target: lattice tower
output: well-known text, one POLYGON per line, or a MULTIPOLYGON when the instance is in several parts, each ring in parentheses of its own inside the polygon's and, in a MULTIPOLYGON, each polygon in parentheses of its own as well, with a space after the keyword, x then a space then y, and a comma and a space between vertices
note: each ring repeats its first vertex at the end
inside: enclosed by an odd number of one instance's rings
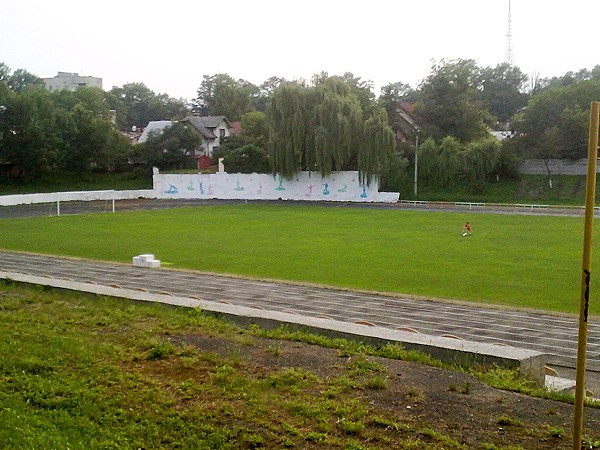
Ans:
POLYGON ((511 4, 510 0, 509 0, 508 5, 509 6, 508 11, 508 18, 506 38, 506 46, 505 57, 504 62, 512 66, 514 65, 514 58, 512 42, 512 29, 511 8, 511 4))

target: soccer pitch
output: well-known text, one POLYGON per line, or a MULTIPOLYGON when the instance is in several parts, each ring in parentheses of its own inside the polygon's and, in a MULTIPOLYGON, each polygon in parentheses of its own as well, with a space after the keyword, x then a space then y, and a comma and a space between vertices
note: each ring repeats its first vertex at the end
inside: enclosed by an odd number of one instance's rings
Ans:
MULTIPOLYGON (((234 205, 52 217, 0 220, 0 248, 6 249, 130 263, 133 255, 152 252, 167 267, 283 280, 300 281, 340 287, 389 292, 432 298, 441 298, 576 313, 579 305, 583 232, 583 217, 563 217, 408 211, 399 209, 337 208, 317 206, 240 204, 234 205), (468 220, 473 228, 473 236, 461 237, 462 225, 468 220)), ((592 274, 590 313, 596 314, 598 284, 592 274)))

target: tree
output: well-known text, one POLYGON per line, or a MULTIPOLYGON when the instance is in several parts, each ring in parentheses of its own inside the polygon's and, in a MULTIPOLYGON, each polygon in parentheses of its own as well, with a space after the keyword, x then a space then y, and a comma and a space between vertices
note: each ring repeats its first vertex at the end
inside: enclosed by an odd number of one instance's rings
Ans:
POLYGON ((444 186, 448 186, 456 177, 461 167, 461 152, 463 149, 461 143, 455 138, 451 136, 446 136, 441 142, 438 148, 439 152, 437 160, 438 164, 436 179, 439 185, 444 186))
POLYGON ((19 93, 29 87, 36 87, 44 86, 43 80, 37 76, 23 69, 18 69, 13 72, 11 71, 10 67, 3 63, 0 63, 0 81, 4 82, 8 88, 14 92, 19 93))
MULTIPOLYGON (((5 146, 6 145, 5 136, 12 132, 11 127, 11 121, 9 118, 9 114, 6 113, 10 105, 14 103, 15 94, 10 90, 4 81, 0 80, 0 158, 6 153, 5 146)), ((0 62, 0 79, 2 76, 3 65, 0 62)))
POLYGON ((106 102, 110 109, 116 110, 118 127, 123 131, 128 131, 134 126, 138 128, 145 128, 150 121, 165 120, 177 120, 189 115, 189 109, 183 100, 174 99, 165 94, 156 94, 143 83, 129 83, 121 87, 115 87, 106 94, 106 102))
POLYGON ((176 122, 170 127, 160 132, 155 132, 151 133, 147 141, 136 146, 136 157, 151 167, 155 166, 161 169, 180 169, 191 165, 192 160, 189 156, 202 144, 202 136, 193 126, 180 122, 176 122))
POLYGON ((391 125, 397 122, 397 114, 398 106, 400 102, 415 102, 418 98, 418 92, 408 84, 397 82, 395 83, 391 83, 382 87, 380 91, 380 95, 378 99, 378 105, 386 110, 391 125))
POLYGON ((364 110, 358 93, 365 87, 357 86, 355 79, 348 77, 331 77, 321 74, 314 77, 312 86, 295 82, 282 85, 273 94, 269 111, 272 127, 272 134, 269 143, 269 151, 273 171, 287 178, 291 177, 300 170, 318 171, 322 176, 328 176, 333 170, 359 170, 361 182, 370 182, 372 176, 380 171, 384 160, 392 153, 395 145, 394 133, 388 125, 386 111, 371 104, 364 110))
POLYGON ((42 88, 33 88, 16 95, 4 96, 5 108, 2 113, 2 121, 3 129, 0 151, 0 160, 12 164, 19 177, 26 178, 32 178, 53 170, 56 164, 56 154, 55 111, 47 92, 42 88))
POLYGON ((395 134, 388 123, 387 114, 383 108, 379 108, 374 110, 372 114, 364 123, 364 129, 362 139, 362 144, 359 148, 358 161, 359 178, 365 183, 370 184, 373 176, 380 172, 393 155, 396 141, 395 134))
POLYGON ((276 76, 272 76, 266 80, 259 86, 258 91, 258 96, 254 100, 254 108, 258 111, 262 112, 266 112, 269 104, 270 98, 275 89, 276 89, 287 80, 276 76))
POLYGON ((555 158, 564 158, 573 159, 584 158, 587 154, 587 125, 589 114, 589 106, 591 102, 600 98, 600 79, 585 80, 566 86, 544 89, 533 95, 529 101, 523 113, 517 116, 515 122, 515 127, 524 156, 530 158, 537 158, 547 160, 555 158))
POLYGON ((0 62, 0 82, 3 82, 8 86, 7 80, 10 75, 11 71, 10 67, 5 64, 0 62))
POLYGON ((259 96, 259 88, 243 79, 237 80, 226 74, 217 74, 212 76, 204 75, 202 83, 197 92, 198 96, 194 101, 194 111, 206 115, 223 115, 227 117, 229 121, 236 121, 240 119, 243 114, 253 109, 253 99, 259 96))
POLYGON ((295 173, 301 170, 314 170, 314 166, 309 166, 306 154, 309 150, 308 135, 309 125, 309 89, 305 86, 294 82, 282 85, 273 93, 270 106, 269 113, 273 129, 271 138, 269 142, 269 150, 272 167, 274 172, 290 179, 295 173))
POLYGON ((317 74, 314 74, 311 80, 311 85, 315 87, 326 84, 331 87, 335 84, 342 86, 356 97, 360 104, 361 109, 366 116, 371 113, 376 105, 373 90, 373 83, 370 81, 365 81, 350 72, 346 72, 341 76, 336 75, 330 76, 325 70, 317 74))
POLYGON ((106 171, 114 171, 116 167, 124 163, 130 146, 128 140, 115 129, 109 119, 87 108, 81 101, 75 105, 69 113, 72 119, 73 131, 70 137, 71 144, 69 153, 65 159, 65 169, 72 171, 87 171, 91 170, 106 171))
POLYGON ((481 140, 468 143, 464 153, 466 180, 470 185, 474 192, 482 192, 486 186, 498 163, 501 149, 501 143, 491 136, 481 140))
POLYGON ((45 86, 43 80, 37 76, 23 69, 17 69, 9 76, 7 84, 13 91, 18 93, 30 87, 41 87, 45 86))
POLYGON ((226 154, 223 161, 225 168, 228 173, 267 173, 270 171, 270 167, 268 154, 264 149, 252 144, 247 144, 226 154))
POLYGON ((462 142, 467 142, 485 137, 487 133, 486 122, 491 122, 491 118, 482 103, 476 99, 478 82, 480 78, 480 72, 474 61, 460 59, 448 62, 443 61, 439 64, 434 65, 430 74, 420 86, 420 98, 415 107, 415 113, 426 133, 437 139, 441 139, 446 136, 453 136, 462 142))
POLYGON ((242 134, 249 139, 249 141, 263 148, 268 139, 269 129, 268 117, 265 113, 257 111, 252 111, 244 114, 241 118, 242 134))
POLYGON ((437 174, 440 166, 439 155, 439 147, 433 138, 429 137, 419 146, 418 161, 418 169, 419 179, 427 183, 433 184, 437 178, 437 174))
POLYGON ((527 78, 518 67, 503 63, 494 68, 488 67, 482 70, 481 74, 480 87, 477 91, 477 96, 483 103, 488 108, 489 112, 497 118, 499 122, 505 123, 522 108, 527 104, 527 94, 524 93, 524 85, 527 78))

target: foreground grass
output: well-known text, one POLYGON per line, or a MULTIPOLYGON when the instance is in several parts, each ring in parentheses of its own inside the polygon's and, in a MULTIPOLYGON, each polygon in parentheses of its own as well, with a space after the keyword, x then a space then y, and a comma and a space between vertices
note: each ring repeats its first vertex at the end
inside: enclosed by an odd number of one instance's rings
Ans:
POLYGON ((127 301, 13 285, 1 285, 0 290, 0 427, 0 442, 3 448, 36 449, 66 448, 75 449, 159 448, 212 449, 269 448, 364 448, 433 449, 465 447, 443 434, 374 414, 373 407, 358 394, 365 389, 385 389, 381 365, 357 358, 339 378, 323 380, 307 370, 295 368, 256 373, 235 355, 223 357, 185 345, 175 345, 167 338, 171 335, 188 333, 218 336, 228 340, 252 344, 247 333, 229 323, 205 316, 193 309, 171 308, 164 305, 136 304, 127 301))
MULTIPOLYGON (((133 254, 152 253, 168 267, 317 283, 328 285, 441 298, 447 298, 574 313, 578 310, 583 226, 583 219, 574 217, 544 217, 410 211, 320 207, 316 206, 239 204, 234 206, 218 206, 104 214, 0 220, 0 248, 115 261, 129 263, 133 254), (472 237, 464 238, 459 234, 464 220, 469 220, 475 229, 472 237)), ((597 279, 592 277, 592 296, 596 291, 597 279)))
MULTIPOLYGON (((170 307, 4 282, 0 282, 0 423, 0 447, 26 449, 98 449, 145 448, 226 449, 279 448, 386 449, 515 449, 523 447, 498 447, 472 437, 478 446, 463 445, 428 421, 428 415, 417 421, 404 415, 401 409, 378 406, 369 396, 388 393, 389 374, 386 367, 366 355, 413 361, 439 367, 444 364, 423 354, 392 345, 379 348, 283 328, 269 331, 254 327, 246 330, 194 309, 170 307), (252 349, 262 338, 291 340, 337 349, 336 365, 340 374, 321 377, 299 365, 294 368, 251 363, 239 349, 252 349), (209 351, 187 344, 200 336, 205 341, 225 342, 223 351, 209 351)), ((550 435, 556 440, 565 434, 563 429, 530 429, 505 413, 497 423, 516 426, 500 442, 547 442, 550 435)), ((482 372, 471 368, 469 372, 505 389, 527 392, 533 385, 512 371, 495 369, 482 372)), ((406 386, 410 403, 430 402, 429 393, 406 386)), ((281 340, 263 348, 277 362, 281 340)), ((472 386, 467 382, 448 389, 468 397, 472 386)), ((600 448, 600 442, 586 436, 590 448, 600 448)))

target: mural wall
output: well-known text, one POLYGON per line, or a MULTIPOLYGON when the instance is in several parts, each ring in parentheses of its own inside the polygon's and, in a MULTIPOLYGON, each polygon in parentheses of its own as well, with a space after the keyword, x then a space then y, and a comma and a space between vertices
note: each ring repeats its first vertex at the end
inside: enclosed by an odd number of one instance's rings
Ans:
POLYGON ((160 174, 155 170, 153 181, 154 194, 158 198, 201 198, 212 199, 287 200, 339 201, 350 202, 397 202, 399 198, 399 193, 378 192, 378 182, 375 180, 368 186, 359 182, 358 172, 333 172, 330 177, 323 178, 318 173, 301 172, 290 181, 278 176, 274 177, 269 174, 230 174, 226 173, 206 174, 160 174))

